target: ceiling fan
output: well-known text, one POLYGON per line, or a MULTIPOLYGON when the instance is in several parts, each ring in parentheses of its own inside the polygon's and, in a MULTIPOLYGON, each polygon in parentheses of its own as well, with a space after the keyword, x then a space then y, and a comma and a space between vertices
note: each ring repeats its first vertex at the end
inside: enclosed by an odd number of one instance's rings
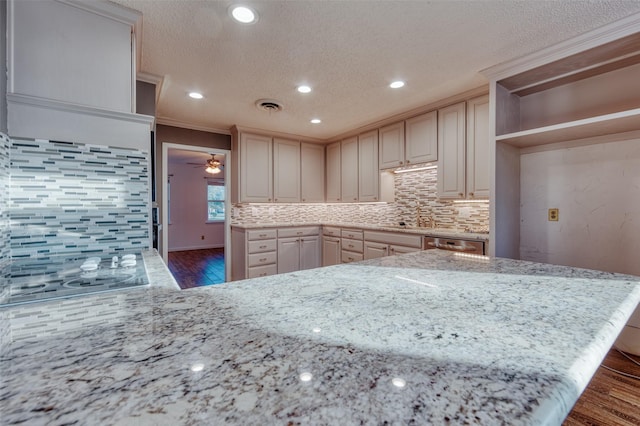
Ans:
POLYGON ((198 167, 205 167, 205 171, 208 173, 212 174, 216 174, 221 172, 223 166, 222 166, 220 161, 216 159, 214 154, 211 154, 211 158, 207 160, 205 164, 197 163, 186 163, 189 164, 195 165, 198 167))

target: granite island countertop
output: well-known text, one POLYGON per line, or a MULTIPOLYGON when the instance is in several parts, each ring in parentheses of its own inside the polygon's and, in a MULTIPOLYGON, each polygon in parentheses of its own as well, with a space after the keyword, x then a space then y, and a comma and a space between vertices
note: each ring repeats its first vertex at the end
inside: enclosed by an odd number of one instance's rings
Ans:
MULTIPOLYGON (((52 336, 19 340, 4 345, 0 354, 0 421, 4 424, 114 424, 120 425, 301 424, 509 424, 561 424, 640 300, 640 278, 573 268, 501 259, 461 256, 450 252, 431 250, 390 257, 181 291, 165 286, 123 291, 117 321, 52 336)), ((40 315, 47 315, 48 303, 41 303, 40 315)), ((2 327, 12 325, 10 312, 2 327)))

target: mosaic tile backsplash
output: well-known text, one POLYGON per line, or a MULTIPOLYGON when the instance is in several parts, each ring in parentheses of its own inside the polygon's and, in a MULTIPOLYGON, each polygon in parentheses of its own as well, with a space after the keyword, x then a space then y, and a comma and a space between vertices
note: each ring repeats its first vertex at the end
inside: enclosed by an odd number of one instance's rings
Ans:
POLYGON ((293 222, 332 222, 359 223, 371 225, 396 225, 402 220, 409 226, 416 226, 416 203, 420 204, 422 217, 430 216, 436 222, 436 227, 460 231, 471 230, 488 230, 489 222, 489 203, 457 203, 447 200, 439 200, 437 196, 437 168, 394 175, 395 201, 390 203, 320 204, 234 204, 232 214, 232 224, 282 223, 293 222))
POLYGON ((9 214, 10 222, 10 253, 12 258, 45 256, 51 253, 59 254, 140 249, 146 249, 149 245, 149 197, 148 152, 107 146, 40 140, 27 140, 15 139, 11 141, 10 156, 9 214))
POLYGON ((10 257, 10 252, 9 239, 10 235, 9 206, 9 190, 10 168, 9 150, 10 148, 10 139, 4 134, 0 133, 0 263, 8 261, 10 257))

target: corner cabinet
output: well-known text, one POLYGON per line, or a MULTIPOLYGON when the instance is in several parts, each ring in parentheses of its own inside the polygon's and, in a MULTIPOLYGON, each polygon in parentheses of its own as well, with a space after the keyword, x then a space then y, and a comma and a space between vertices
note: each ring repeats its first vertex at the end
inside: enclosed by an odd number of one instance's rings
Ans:
POLYGON ((340 199, 344 202, 358 202, 358 178, 359 174, 358 169, 358 137, 352 137, 341 142, 341 166, 340 170, 341 180, 341 192, 340 199))
POLYGON ((438 168, 437 191, 440 198, 462 199, 465 195, 465 146, 466 120, 465 116, 466 104, 462 102, 442 109, 438 111, 438 168))
POLYGON ((273 202, 273 158, 272 137, 247 133, 234 132, 232 140, 232 153, 233 173, 236 178, 235 184, 232 188, 232 202, 273 202))
POLYGON ((378 149, 378 130, 365 133, 358 136, 358 201, 379 201, 379 172, 378 149))
POLYGON ((325 149, 323 145, 307 143, 301 143, 300 152, 300 180, 301 202, 325 202, 325 149))
POLYGON ((285 139, 273 138, 273 171, 274 175, 273 184, 273 201, 277 202, 292 203, 300 201, 300 165, 301 159, 300 154, 301 150, 300 146, 300 142, 285 139))
POLYGON ((325 168, 326 172, 326 202, 337 202, 341 201, 341 142, 337 142, 326 146, 326 164, 325 168))

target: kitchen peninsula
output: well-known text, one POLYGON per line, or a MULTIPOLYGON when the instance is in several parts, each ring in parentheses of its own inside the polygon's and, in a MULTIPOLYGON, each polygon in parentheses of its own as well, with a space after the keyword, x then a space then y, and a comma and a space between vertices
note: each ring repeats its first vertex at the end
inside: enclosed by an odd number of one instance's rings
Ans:
MULTIPOLYGON (((118 292, 117 318, 107 325, 86 326, 73 331, 4 343, 0 359, 2 424, 68 424, 76 422, 96 424, 335 424, 388 423, 451 424, 561 424, 640 299, 640 278, 566 267, 486 257, 465 257, 438 249, 182 291, 176 289, 156 254, 144 256, 152 285, 146 288, 118 292)), ((13 308, 1 311, 4 328, 29 319, 12 315, 13 308)), ((48 316, 56 301, 36 304, 39 318, 48 316)), ((90 310, 78 308, 74 319, 93 315, 90 310)), ((88 295, 74 300, 101 297, 88 295)))

